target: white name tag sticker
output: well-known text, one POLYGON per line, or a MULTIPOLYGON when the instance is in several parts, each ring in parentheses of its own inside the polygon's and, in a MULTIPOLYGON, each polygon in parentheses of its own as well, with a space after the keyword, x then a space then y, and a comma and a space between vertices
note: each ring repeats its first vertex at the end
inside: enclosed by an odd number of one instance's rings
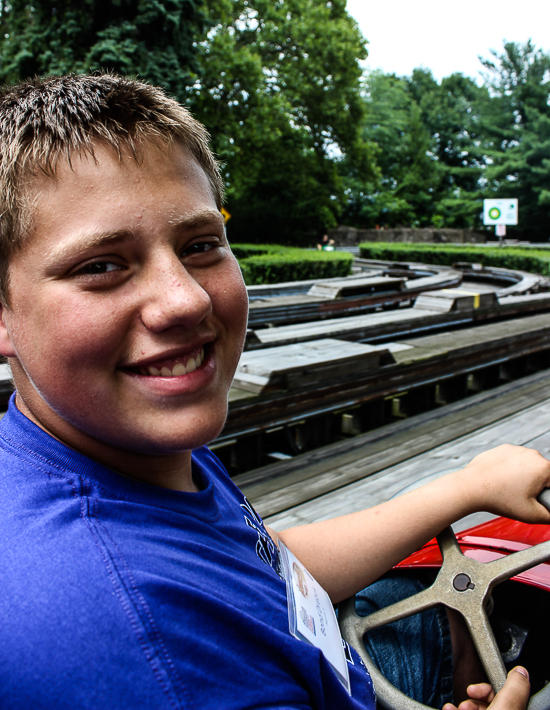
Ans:
POLYGON ((286 581, 290 633, 296 638, 319 648, 336 673, 337 677, 351 696, 351 690, 348 668, 343 643, 332 603, 327 593, 287 547, 279 540, 279 545, 286 581))

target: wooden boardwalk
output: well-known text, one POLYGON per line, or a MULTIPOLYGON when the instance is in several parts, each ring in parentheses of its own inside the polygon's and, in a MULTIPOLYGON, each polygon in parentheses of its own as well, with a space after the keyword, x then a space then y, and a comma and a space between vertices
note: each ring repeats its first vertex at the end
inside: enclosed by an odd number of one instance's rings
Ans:
MULTIPOLYGON (((276 529, 317 521, 352 512, 382 502, 409 484, 427 475, 463 466, 476 454, 503 443, 531 446, 550 458, 550 373, 543 372, 440 408, 345 441, 337 443, 262 469, 260 478, 253 470, 235 479, 266 521, 276 529)), ((463 521, 462 528, 488 517, 479 514, 474 520, 463 521)))

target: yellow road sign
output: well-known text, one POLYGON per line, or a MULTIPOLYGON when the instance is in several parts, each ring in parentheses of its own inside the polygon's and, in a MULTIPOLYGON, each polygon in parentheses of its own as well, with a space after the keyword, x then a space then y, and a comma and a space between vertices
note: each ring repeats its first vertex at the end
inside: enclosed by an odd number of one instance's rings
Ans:
POLYGON ((231 217, 231 215, 223 206, 221 209, 221 213, 224 218, 225 223, 227 223, 231 217))

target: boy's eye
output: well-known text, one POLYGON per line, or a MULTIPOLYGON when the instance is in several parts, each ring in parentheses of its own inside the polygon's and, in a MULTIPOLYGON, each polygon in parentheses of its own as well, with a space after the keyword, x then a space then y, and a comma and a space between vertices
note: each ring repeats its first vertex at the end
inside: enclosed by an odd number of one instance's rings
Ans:
POLYGON ((189 256, 195 254, 199 254, 204 253, 216 248, 220 244, 209 242, 198 242, 188 246, 181 252, 181 256, 189 256))
POLYGON ((80 274, 92 275, 99 274, 104 274, 113 271, 117 271, 122 268, 120 265, 113 262, 105 261, 99 261, 97 262, 93 262, 86 265, 79 269, 77 273, 80 274))

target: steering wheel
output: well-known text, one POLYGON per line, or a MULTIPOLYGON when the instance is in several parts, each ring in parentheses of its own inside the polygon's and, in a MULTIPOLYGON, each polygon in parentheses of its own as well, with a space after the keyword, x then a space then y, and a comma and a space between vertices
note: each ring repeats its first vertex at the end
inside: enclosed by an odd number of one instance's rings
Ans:
MULTIPOLYGON (((522 572, 550 559, 550 540, 487 563, 483 563, 463 555, 452 528, 448 527, 436 537, 443 559, 442 566, 433 584, 428 588, 410 597, 364 617, 356 615, 354 596, 338 605, 338 618, 342 636, 359 654, 371 675, 380 705, 389 710, 424 710, 428 707, 408 697, 392 685, 380 672, 370 657, 362 641, 366 633, 373 629, 402 619, 441 604, 457 611, 463 616, 489 681, 496 693, 504 684, 507 673, 485 610, 486 603, 493 588, 499 584, 522 572)), ((530 699, 528 710, 550 710, 550 683, 530 699)), ((538 500, 550 511, 550 488, 539 494, 538 500)))

